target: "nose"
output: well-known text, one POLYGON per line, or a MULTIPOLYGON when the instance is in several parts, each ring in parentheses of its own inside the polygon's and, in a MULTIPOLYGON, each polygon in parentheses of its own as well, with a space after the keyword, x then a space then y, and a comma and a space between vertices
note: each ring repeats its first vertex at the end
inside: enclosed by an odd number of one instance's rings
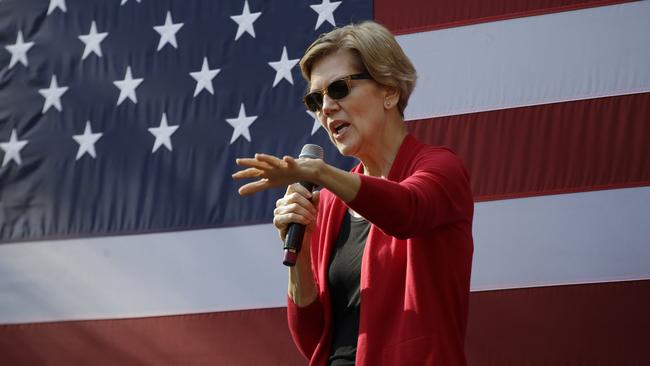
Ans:
POLYGON ((328 116, 337 111, 340 107, 337 101, 326 94, 323 96, 323 100, 322 111, 325 116, 328 116))

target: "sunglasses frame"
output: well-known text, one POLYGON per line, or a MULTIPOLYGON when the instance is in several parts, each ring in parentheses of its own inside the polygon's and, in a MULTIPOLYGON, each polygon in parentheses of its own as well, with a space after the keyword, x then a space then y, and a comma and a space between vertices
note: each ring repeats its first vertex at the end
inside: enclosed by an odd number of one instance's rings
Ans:
POLYGON ((350 80, 370 80, 373 78, 367 73, 359 73, 346 76, 333 81, 324 88, 319 90, 312 91, 303 97, 303 102, 309 111, 314 112, 314 113, 322 110, 322 98, 326 95, 333 99, 338 100, 345 98, 350 93, 351 87, 350 80), (331 94, 328 90, 333 84, 340 81, 344 81, 347 87, 347 91, 344 96, 339 98, 335 98, 330 95, 331 94), (312 110, 308 102, 308 98, 315 94, 320 95, 321 97, 321 104, 319 108, 315 110, 312 110))

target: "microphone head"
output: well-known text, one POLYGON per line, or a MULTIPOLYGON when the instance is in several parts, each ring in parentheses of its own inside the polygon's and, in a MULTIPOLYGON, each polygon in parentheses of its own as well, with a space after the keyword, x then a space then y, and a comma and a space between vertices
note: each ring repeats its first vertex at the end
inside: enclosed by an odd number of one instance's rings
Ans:
POLYGON ((324 155, 324 152, 322 147, 318 145, 312 144, 305 144, 302 149, 300 153, 299 158, 323 159, 324 155))

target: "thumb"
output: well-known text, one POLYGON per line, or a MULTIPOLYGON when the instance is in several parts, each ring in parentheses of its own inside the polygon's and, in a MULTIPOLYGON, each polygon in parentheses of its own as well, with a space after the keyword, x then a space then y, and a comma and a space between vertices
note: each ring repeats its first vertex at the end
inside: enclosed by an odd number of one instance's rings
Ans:
POLYGON ((312 197, 311 201, 316 208, 318 208, 318 204, 320 199, 320 191, 317 190, 312 193, 312 197))

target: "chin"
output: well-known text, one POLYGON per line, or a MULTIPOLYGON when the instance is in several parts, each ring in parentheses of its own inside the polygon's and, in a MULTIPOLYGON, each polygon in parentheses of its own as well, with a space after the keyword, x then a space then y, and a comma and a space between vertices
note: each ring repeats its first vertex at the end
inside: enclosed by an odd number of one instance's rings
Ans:
MULTIPOLYGON (((341 155, 351 157, 356 157, 359 149, 359 141, 355 138, 347 138, 344 142, 340 143, 335 140, 331 134, 330 139, 334 146, 335 146, 341 155)), ((352 137, 354 136, 349 136, 352 137)))
POLYGON ((344 156, 352 157, 356 157, 356 153, 355 155, 356 150, 355 146, 352 146, 347 144, 343 145, 339 144, 335 144, 336 147, 340 153, 344 156))

